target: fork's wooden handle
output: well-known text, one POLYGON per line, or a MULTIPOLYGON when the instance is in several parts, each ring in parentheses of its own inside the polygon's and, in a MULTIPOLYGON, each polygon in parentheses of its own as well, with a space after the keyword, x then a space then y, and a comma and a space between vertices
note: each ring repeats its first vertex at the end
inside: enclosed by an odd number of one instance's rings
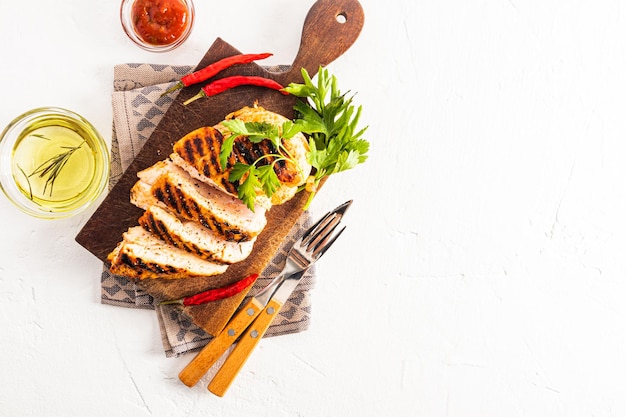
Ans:
POLYGON ((280 309, 282 305, 274 300, 270 300, 268 304, 258 317, 247 329, 235 347, 208 386, 209 391, 220 397, 224 395, 258 343, 267 330, 280 309))
POLYGON ((246 329, 251 322, 257 317, 263 306, 257 302, 254 298, 251 298, 228 323, 222 332, 221 332, 204 347, 197 355, 179 374, 179 379, 186 385, 190 387, 194 386, 206 373, 211 367, 221 356, 236 340, 246 329))

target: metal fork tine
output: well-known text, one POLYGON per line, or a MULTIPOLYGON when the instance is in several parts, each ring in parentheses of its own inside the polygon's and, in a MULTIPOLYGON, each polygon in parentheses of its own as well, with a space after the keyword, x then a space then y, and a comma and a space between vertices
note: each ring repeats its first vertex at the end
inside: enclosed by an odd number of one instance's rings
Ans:
POLYGON ((335 215, 331 212, 326 215, 317 222, 304 233, 301 244, 304 246, 310 245, 311 241, 315 240, 319 236, 320 232, 324 230, 330 222, 331 222, 335 215))
POLYGON ((324 217, 320 218, 317 222, 306 230, 303 234, 301 238, 303 243, 307 242, 309 238, 313 233, 326 219, 330 217, 331 213, 327 213, 324 217))
POLYGON ((333 237, 322 246, 318 248, 313 252, 313 256, 317 259, 319 259, 332 245, 343 232, 346 228, 346 226, 345 226, 339 230, 333 237))
POLYGON ((323 223, 328 221, 331 216, 342 218, 345 213, 351 205, 353 201, 349 199, 348 201, 335 208, 335 209, 329 212, 315 223, 314 225, 310 227, 303 233, 302 237, 302 241, 303 245, 308 244, 307 240, 323 223))
POLYGON ((335 215, 329 218, 324 224, 319 226, 320 230, 316 230, 314 234, 309 238, 309 242, 302 242, 307 247, 307 251, 312 251, 322 243, 334 230, 341 220, 341 218, 335 215))
POLYGON ((341 221, 340 217, 334 216, 323 229, 319 231, 310 243, 306 246, 306 251, 310 253, 315 253, 319 252, 319 249, 324 247, 330 238, 341 221))

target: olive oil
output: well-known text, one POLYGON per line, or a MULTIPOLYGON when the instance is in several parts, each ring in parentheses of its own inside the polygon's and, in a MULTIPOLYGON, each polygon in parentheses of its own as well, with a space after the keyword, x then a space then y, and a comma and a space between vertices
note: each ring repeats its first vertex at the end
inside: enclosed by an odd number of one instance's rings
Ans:
POLYGON ((13 203, 27 213, 37 217, 48 218, 60 218, 72 215, 84 209, 100 195, 107 185, 109 156, 106 143, 90 123, 76 113, 64 109, 47 107, 35 109, 21 115, 8 125, 0 137, 0 187, 13 203))
POLYGON ((14 153, 12 172, 16 182, 22 193, 35 202, 44 206, 55 206, 69 204, 86 190, 93 179, 94 171, 94 158, 89 146, 77 132, 64 126, 45 126, 31 131, 16 145, 14 153))

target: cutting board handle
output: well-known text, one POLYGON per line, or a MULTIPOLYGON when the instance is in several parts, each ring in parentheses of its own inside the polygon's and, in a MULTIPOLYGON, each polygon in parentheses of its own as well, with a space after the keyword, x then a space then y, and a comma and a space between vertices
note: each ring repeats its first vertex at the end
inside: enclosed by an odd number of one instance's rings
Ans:
POLYGON ((318 0, 313 5, 305 18, 299 50, 290 69, 282 74, 275 74, 275 79, 279 82, 286 84, 290 82, 298 82, 302 80, 301 69, 305 68, 312 77, 316 73, 320 66, 326 66, 336 59, 349 49, 359 36, 364 23, 364 12, 358 0, 318 0))

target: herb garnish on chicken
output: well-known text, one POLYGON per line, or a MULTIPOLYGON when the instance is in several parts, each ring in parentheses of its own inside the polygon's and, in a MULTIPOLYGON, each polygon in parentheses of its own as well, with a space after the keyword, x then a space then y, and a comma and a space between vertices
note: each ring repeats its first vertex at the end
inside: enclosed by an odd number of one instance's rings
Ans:
POLYGON ((353 98, 341 93, 337 86, 336 76, 330 76, 327 70, 320 67, 317 77, 315 84, 306 70, 302 69, 304 84, 291 83, 283 90, 304 100, 297 101, 295 108, 298 117, 293 121, 285 121, 280 127, 269 123, 245 122, 235 119, 222 122, 232 134, 224 140, 220 155, 221 167, 226 168, 227 160, 232 151, 234 141, 237 137, 244 136, 254 143, 269 139, 276 149, 276 153, 261 156, 251 164, 238 162, 234 167, 228 179, 233 182, 239 181, 238 196, 253 211, 257 190, 261 189, 270 198, 280 183, 273 168, 274 164, 284 161, 295 162, 282 143, 300 133, 308 135, 309 147, 306 157, 314 170, 300 190, 305 189, 311 193, 305 207, 309 206, 323 178, 333 174, 351 169, 357 165, 366 161, 370 143, 362 137, 368 127, 357 130, 362 108, 352 105, 353 98), (268 157, 273 159, 271 164, 263 163, 268 157))

